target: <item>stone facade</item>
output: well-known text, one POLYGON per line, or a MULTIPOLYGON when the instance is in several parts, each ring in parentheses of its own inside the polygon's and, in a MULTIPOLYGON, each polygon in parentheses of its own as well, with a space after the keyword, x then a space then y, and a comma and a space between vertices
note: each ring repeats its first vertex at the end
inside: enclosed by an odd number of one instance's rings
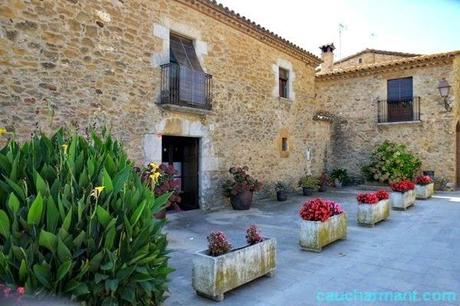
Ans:
POLYGON ((336 167, 347 168, 350 174, 357 176, 361 176, 361 167, 367 163, 371 152, 379 144, 386 140, 398 143, 403 143, 423 161, 422 170, 434 170, 436 176, 446 177, 451 182, 455 182, 457 170, 456 151, 456 127, 459 117, 460 93, 459 81, 460 77, 459 71, 460 53, 454 53, 442 60, 431 59, 418 65, 416 60, 407 62, 402 61, 397 65, 372 65, 365 69, 350 69, 341 73, 319 74, 316 80, 316 88, 318 103, 334 114, 337 118, 333 125, 333 147, 328 164, 329 169, 336 167), (387 80, 412 76, 413 80, 413 94, 420 97, 420 122, 392 123, 378 123, 377 117, 378 111, 377 104, 378 100, 387 98, 387 80), (453 106, 452 112, 447 112, 438 90, 438 83, 444 77, 452 86, 449 98, 453 106))
POLYGON ((161 135, 193 136, 200 137, 200 206, 205 210, 222 205, 220 182, 228 176, 227 169, 233 165, 249 165, 251 174, 269 185, 280 179, 294 184, 306 171, 319 175, 323 167, 329 141, 329 123, 311 120, 315 112, 320 109, 314 93, 315 69, 320 59, 253 26, 239 18, 226 16, 222 9, 207 1, 141 1, 85 1, 73 0, 39 1, 5 0, 0 5, 0 126, 4 126, 20 140, 29 137, 32 132, 38 130, 49 132, 61 126, 76 126, 82 130, 89 126, 108 126, 125 145, 131 158, 139 164, 161 160, 161 135), (160 64, 169 63, 169 35, 172 31, 193 39, 199 60, 204 70, 213 76, 214 92, 211 114, 197 114, 166 110, 157 105, 160 93, 160 64), (277 98, 277 66, 290 70, 290 99, 277 98), (280 153, 282 137, 288 137, 290 151, 280 153))

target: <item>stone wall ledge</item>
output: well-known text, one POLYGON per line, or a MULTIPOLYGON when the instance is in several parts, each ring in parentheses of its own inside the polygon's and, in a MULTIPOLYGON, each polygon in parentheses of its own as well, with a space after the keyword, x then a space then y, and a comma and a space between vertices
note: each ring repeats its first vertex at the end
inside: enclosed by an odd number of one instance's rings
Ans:
POLYGON ((389 122, 377 123, 378 126, 386 126, 409 125, 421 125, 424 123, 420 120, 415 120, 417 121, 407 121, 393 122, 389 122))
POLYGON ((211 115, 215 114, 212 110, 199 108, 185 106, 172 104, 158 104, 158 106, 166 110, 183 113, 188 113, 202 115, 211 115))

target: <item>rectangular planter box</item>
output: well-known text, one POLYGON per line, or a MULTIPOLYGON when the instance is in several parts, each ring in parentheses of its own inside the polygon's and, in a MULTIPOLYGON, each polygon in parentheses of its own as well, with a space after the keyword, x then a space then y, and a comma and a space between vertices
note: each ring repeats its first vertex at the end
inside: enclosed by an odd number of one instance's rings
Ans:
POLYGON ((357 213, 357 222, 360 224, 373 226, 377 223, 388 218, 389 218, 391 209, 390 200, 382 200, 375 204, 365 204, 359 203, 357 213))
POLYGON ((347 233, 347 216, 345 212, 330 218, 324 222, 318 221, 309 221, 301 220, 300 238, 299 242, 301 249, 309 251, 320 252, 323 247, 339 239, 346 239, 347 233))
POLYGON ((209 250, 206 250, 195 253, 193 260, 192 285, 199 295, 218 301, 222 301, 224 297, 224 293, 260 277, 265 275, 272 276, 276 268, 276 239, 266 239, 259 243, 234 250, 228 253, 215 257, 207 255, 209 250))
POLYGON ((423 185, 416 184, 415 190, 417 199, 429 199, 434 193, 434 183, 429 183, 431 184, 423 185))
POLYGON ((392 192, 390 196, 392 207, 396 209, 402 209, 406 210, 409 207, 415 204, 416 199, 416 195, 415 190, 410 190, 408 191, 403 193, 399 192, 392 192))

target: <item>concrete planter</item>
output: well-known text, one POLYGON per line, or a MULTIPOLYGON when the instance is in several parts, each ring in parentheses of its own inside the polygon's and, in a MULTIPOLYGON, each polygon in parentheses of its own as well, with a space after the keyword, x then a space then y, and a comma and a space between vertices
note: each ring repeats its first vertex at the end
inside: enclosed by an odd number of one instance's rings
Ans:
POLYGON ((359 224, 373 226, 377 223, 386 219, 389 218, 391 209, 390 200, 382 200, 375 204, 364 204, 360 203, 358 204, 357 221, 359 224))
POLYGON ((429 183, 431 184, 423 185, 416 184, 415 190, 417 199, 429 199, 434 193, 434 183, 429 183))
POLYGON ((276 239, 267 239, 259 243, 230 251, 231 252, 215 257, 207 255, 208 251, 206 250, 195 253, 193 260, 192 285, 199 295, 221 302, 224 298, 224 293, 260 277, 265 275, 269 276, 273 276, 276 266, 276 239))
POLYGON ((392 192, 390 196, 391 201, 393 209, 402 209, 406 210, 409 207, 415 204, 416 199, 416 195, 415 190, 410 190, 408 191, 403 193, 399 192, 392 192))
POLYGON ((300 238, 299 242, 301 249, 309 251, 320 252, 323 247, 339 239, 346 239, 347 233, 347 216, 345 212, 330 218, 324 222, 318 221, 309 221, 301 220, 300 238))

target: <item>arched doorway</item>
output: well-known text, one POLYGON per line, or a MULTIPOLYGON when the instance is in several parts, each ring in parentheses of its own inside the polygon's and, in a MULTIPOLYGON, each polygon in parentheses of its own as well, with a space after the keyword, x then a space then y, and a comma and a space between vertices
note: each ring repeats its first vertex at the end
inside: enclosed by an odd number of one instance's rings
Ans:
POLYGON ((457 187, 460 187, 460 122, 458 122, 456 126, 456 183, 457 187))

